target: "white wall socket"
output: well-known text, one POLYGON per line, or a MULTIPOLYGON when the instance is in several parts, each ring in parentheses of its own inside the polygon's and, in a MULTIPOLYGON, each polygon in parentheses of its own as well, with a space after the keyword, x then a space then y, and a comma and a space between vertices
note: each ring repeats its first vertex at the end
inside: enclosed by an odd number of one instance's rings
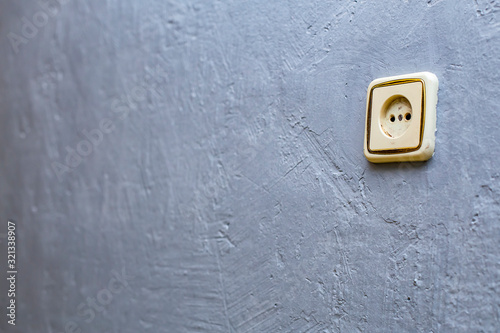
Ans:
POLYGON ((377 163, 408 161, 424 161, 430 159, 434 153, 436 124, 436 109, 439 80, 434 74, 427 72, 421 72, 412 74, 382 78, 372 81, 368 89, 364 149, 364 154, 369 161, 377 163))

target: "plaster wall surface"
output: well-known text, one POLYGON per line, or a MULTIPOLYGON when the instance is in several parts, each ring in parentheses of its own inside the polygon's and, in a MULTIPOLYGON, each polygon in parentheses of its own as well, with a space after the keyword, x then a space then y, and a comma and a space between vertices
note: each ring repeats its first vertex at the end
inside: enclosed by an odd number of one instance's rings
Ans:
MULTIPOLYGON (((90 0, 50 2, 46 16, 36 2, 4 1, 0 2, 0 233, 5 233, 8 218, 17 222, 17 325, 12 327, 1 314, 0 328, 3 332, 227 332, 494 332, 499 330, 500 286, 500 112, 500 2, 487 0, 370 1, 198 0, 173 1, 90 0), (373 165, 362 154, 367 84, 374 78, 423 71, 433 71, 440 79, 435 156, 428 163, 373 165), (123 275, 122 285, 114 276, 123 275)), ((0 278, 0 300, 5 313, 7 281, 0 278)), ((6 238, 0 240, 5 254, 6 238)))

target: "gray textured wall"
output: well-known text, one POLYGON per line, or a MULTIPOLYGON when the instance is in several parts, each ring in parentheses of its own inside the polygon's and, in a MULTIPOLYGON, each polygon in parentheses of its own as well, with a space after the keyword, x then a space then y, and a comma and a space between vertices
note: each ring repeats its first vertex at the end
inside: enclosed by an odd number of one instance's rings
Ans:
MULTIPOLYGON (((500 170, 499 92, 500 86, 500 2, 487 0, 355 1, 273 1, 201 0, 171 1, 92 0, 66 1, 43 14, 35 2, 2 1, 0 5, 0 219, 14 219, 18 226, 18 326, 7 325, 3 309, 0 330, 11 332, 494 332, 500 330, 500 170), (373 78, 429 70, 440 78, 436 156, 426 164, 371 165, 362 154, 366 88, 373 78), (96 142, 89 145, 85 132, 96 142)), ((5 278, 0 281, 1 308, 7 305, 5 278)))

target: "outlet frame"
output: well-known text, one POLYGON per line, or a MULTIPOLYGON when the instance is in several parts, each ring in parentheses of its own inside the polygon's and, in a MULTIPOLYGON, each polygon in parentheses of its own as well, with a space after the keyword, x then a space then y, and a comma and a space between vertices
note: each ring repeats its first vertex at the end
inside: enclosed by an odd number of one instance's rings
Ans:
MULTIPOLYGON (((365 124, 364 155, 370 162, 377 163, 399 162, 406 161, 424 161, 429 159, 433 156, 435 147, 436 115, 437 96, 439 83, 438 78, 433 74, 428 72, 415 73, 376 79, 370 83, 367 93, 366 120, 365 124), (406 132, 402 136, 395 138, 390 138, 383 134, 381 126, 372 126, 375 121, 378 125, 381 113, 384 111, 380 105, 373 107, 374 93, 375 89, 384 89, 384 94, 390 96, 380 104, 385 104, 388 100, 398 95, 400 95, 410 100, 409 93, 400 93, 404 90, 402 86, 413 83, 421 83, 421 92, 420 103, 412 102, 412 108, 419 111, 420 125, 419 132, 418 145, 412 145, 408 148, 401 142, 415 141, 415 130, 406 132), (380 140, 380 133, 372 133, 373 129, 381 132, 384 138, 382 143, 376 141, 377 149, 373 149, 375 139, 380 140), (384 148, 380 149, 381 144, 384 148)), ((414 85, 411 89, 415 90, 418 85, 414 85)), ((409 90, 407 85, 404 89, 409 90)))

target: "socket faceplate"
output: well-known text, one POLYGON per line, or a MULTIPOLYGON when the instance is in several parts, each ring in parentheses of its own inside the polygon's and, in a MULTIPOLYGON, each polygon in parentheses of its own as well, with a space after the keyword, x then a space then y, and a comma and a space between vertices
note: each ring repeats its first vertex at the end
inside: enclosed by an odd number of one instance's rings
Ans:
POLYGON ((438 79, 434 74, 426 72, 383 78, 374 80, 368 88, 364 151, 366 158, 370 161, 376 163, 407 161, 426 161, 434 154, 436 122, 436 110, 438 86, 438 79))

